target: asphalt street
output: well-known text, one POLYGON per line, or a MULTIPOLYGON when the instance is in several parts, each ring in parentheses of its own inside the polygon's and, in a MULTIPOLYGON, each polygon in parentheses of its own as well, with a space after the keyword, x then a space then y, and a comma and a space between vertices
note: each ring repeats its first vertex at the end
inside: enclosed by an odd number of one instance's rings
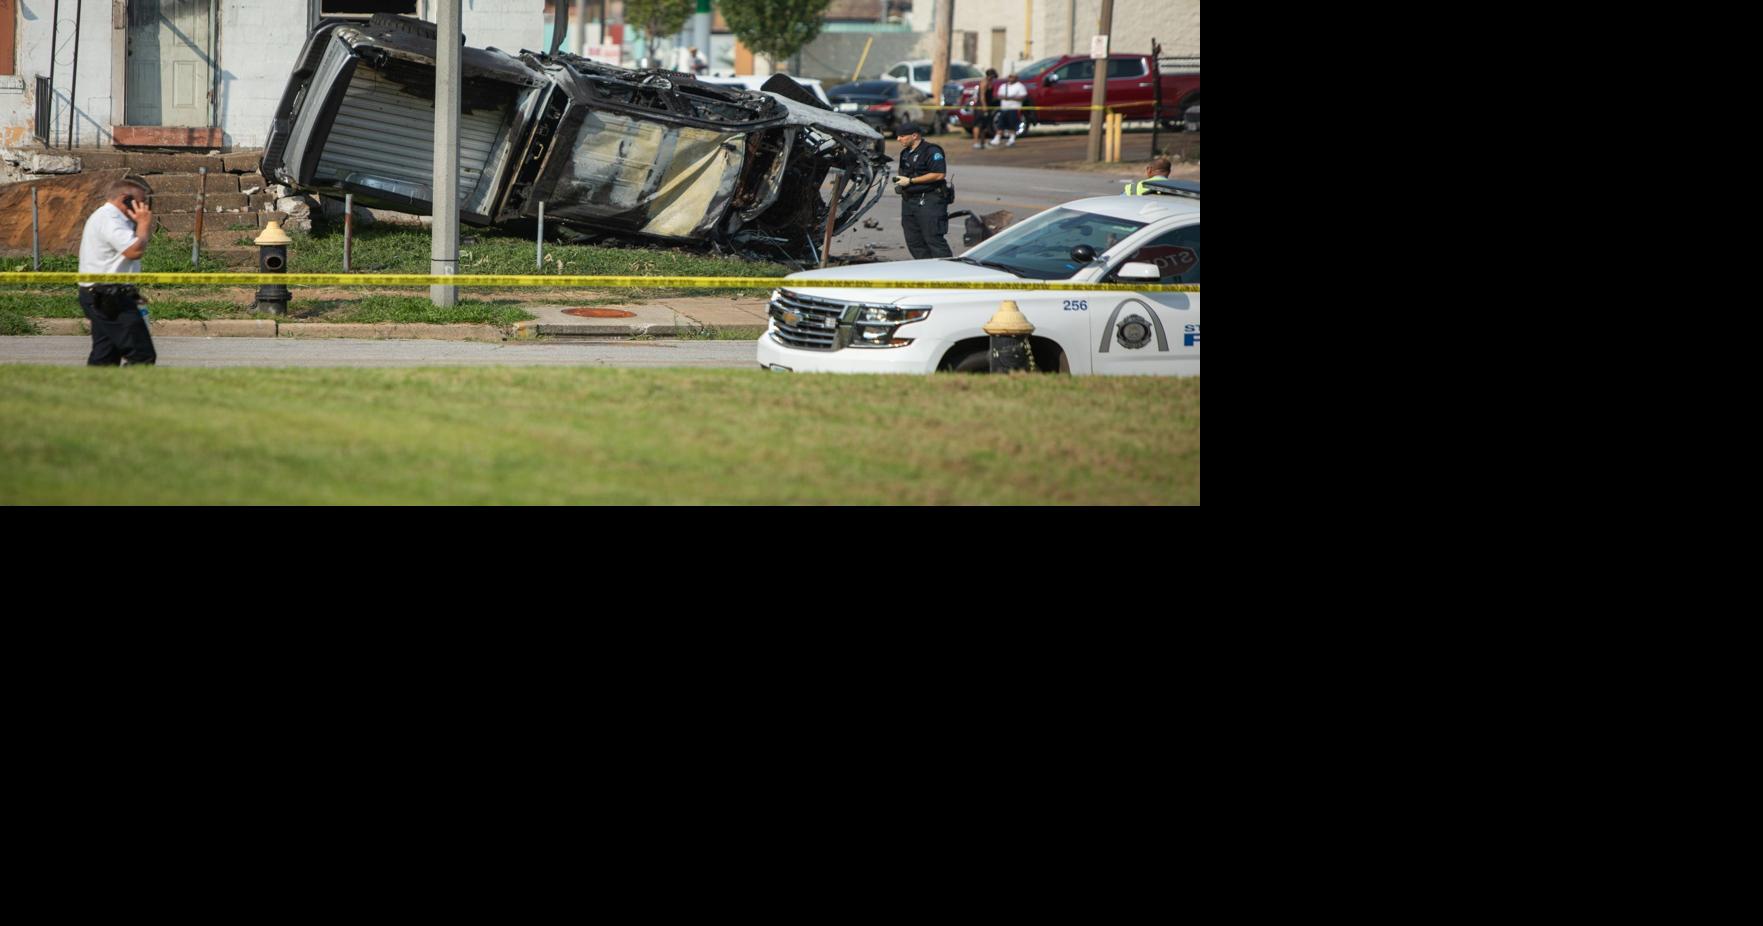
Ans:
MULTIPOLYGON (((1117 179, 1115 174, 987 165, 984 160, 991 151, 977 151, 955 134, 941 136, 956 191, 956 200, 949 208, 951 212, 969 208, 981 216, 1002 209, 1012 211, 1015 223, 1064 202, 1092 196, 1118 194, 1124 184, 1142 169, 1123 163, 1117 179)), ((859 224, 834 239, 834 255, 846 255, 874 243, 877 258, 888 261, 912 259, 906 248, 900 221, 903 198, 890 190, 859 224), (863 227, 869 221, 880 224, 879 230, 863 227)), ((950 221, 948 239, 952 254, 959 255, 968 248, 962 242, 964 218, 957 218, 950 221)), ((890 155, 898 147, 890 143, 890 155)))
MULTIPOLYGON (((179 367, 358 367, 539 365, 643 367, 758 368, 754 340, 604 341, 473 342, 429 340, 394 340, 164 337, 154 340, 160 364, 179 367)), ((91 338, 82 336, 0 336, 0 363, 83 365, 91 347, 91 338)))

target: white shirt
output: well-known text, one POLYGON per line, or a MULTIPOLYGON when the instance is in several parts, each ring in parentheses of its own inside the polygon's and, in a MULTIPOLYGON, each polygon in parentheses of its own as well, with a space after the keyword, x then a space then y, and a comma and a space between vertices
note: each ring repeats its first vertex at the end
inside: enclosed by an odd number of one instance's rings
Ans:
MULTIPOLYGON (((137 239, 136 225, 113 204, 108 202, 92 214, 85 225, 79 255, 78 273, 139 273, 141 264, 138 258, 127 258, 122 255, 137 239)), ((90 287, 93 283, 80 283, 80 287, 90 287)))
POLYGON ((1022 107, 1022 100, 1026 98, 1027 94, 1026 86, 1019 81, 999 84, 995 94, 999 100, 999 106, 1003 109, 1018 109, 1022 107))

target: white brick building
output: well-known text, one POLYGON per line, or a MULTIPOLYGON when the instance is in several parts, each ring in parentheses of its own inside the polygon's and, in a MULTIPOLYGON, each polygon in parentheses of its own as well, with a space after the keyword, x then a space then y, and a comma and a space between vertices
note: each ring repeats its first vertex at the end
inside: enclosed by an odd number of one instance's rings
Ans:
MULTIPOLYGON (((1101 0, 955 0, 951 54, 953 59, 968 60, 980 68, 995 67, 1003 74, 1014 65, 1065 54, 1087 54, 1097 29, 1101 0)), ((1200 52, 1200 0, 1114 0, 1111 51, 1148 54, 1153 37, 1162 45, 1165 56, 1198 56, 1200 52)))
MULTIPOLYGON (((437 0, 0 0, 0 147, 38 146, 39 78, 47 78, 48 144, 53 147, 106 147, 130 144, 208 149, 261 147, 305 36, 321 15, 405 12, 433 22, 437 0)), ((511 52, 540 48, 543 38, 543 0, 462 0, 462 30, 472 47, 494 46, 511 52)))

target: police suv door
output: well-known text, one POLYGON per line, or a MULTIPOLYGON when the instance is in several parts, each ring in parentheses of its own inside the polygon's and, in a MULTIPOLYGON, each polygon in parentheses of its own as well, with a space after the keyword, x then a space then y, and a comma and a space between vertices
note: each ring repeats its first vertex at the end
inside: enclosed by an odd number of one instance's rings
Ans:
MULTIPOLYGON (((1092 370, 1097 374, 1197 375, 1200 371, 1200 294, 1177 292, 1136 294, 1116 292, 1092 293, 1090 309, 1092 370)), ((1152 263, 1161 271, 1158 283, 1200 283, 1200 225, 1197 218, 1192 222, 1154 235, 1150 240, 1112 262, 1103 283, 1131 283, 1116 277, 1121 267, 1128 262, 1152 263)))

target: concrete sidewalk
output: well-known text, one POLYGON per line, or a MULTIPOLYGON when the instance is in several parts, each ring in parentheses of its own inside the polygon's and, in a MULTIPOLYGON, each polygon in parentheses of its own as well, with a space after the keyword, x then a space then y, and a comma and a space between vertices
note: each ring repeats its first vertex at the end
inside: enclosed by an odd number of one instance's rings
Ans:
POLYGON ((523 305, 522 309, 536 316, 535 320, 512 325, 514 338, 548 337, 624 337, 642 335, 665 337, 702 337, 708 329, 746 331, 756 338, 768 324, 767 304, 764 298, 735 299, 727 297, 676 297, 648 304, 576 306, 567 305, 523 305))
MULTIPOLYGON (((408 339, 494 341, 546 338, 623 338, 638 337, 703 338, 716 334, 758 337, 769 323, 765 298, 681 297, 647 304, 577 306, 568 303, 520 306, 536 319, 508 325, 469 324, 333 323, 259 319, 181 320, 151 319, 150 328, 155 337, 347 338, 354 339, 408 339)), ((84 318, 30 318, 42 335, 90 335, 89 328, 84 318)))

